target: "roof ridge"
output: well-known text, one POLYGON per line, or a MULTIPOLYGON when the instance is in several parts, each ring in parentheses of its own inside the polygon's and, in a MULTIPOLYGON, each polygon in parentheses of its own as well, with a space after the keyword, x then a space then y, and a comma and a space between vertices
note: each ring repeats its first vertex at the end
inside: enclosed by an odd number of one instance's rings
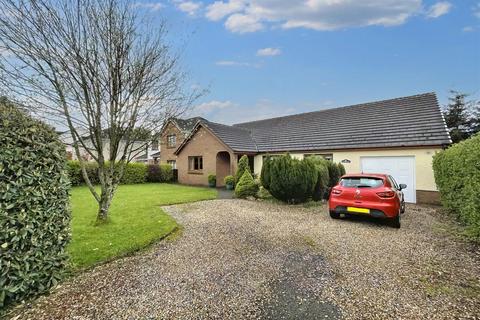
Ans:
POLYGON ((437 101, 438 105, 438 100, 435 92, 427 92, 419 94, 400 97, 373 101, 363 103, 359 103, 351 105, 336 107, 319 110, 288 115, 282 116, 263 119, 245 122, 238 123, 231 125, 235 127, 243 125, 255 123, 265 121, 276 119, 280 119, 298 116, 319 113, 334 110, 346 109, 356 107, 376 104, 384 102, 400 100, 421 97, 426 96, 433 95, 437 101))

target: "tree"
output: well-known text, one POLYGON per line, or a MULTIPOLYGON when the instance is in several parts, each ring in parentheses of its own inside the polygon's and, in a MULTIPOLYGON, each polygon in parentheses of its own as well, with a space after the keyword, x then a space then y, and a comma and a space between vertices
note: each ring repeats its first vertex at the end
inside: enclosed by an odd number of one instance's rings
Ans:
POLYGON ((449 130, 450 136, 453 142, 456 143, 465 139, 471 136, 472 132, 472 122, 471 118, 470 109, 472 105, 472 101, 466 101, 466 97, 468 97, 468 94, 457 92, 458 91, 450 91, 451 95, 449 98, 449 104, 445 106, 443 113, 444 118, 447 126, 449 130))
POLYGON ((97 218, 102 221, 107 220, 110 205, 127 163, 146 149, 150 139, 139 141, 146 131, 151 137, 156 135, 167 118, 182 114, 199 93, 183 91, 185 76, 179 69, 179 60, 166 40, 166 28, 163 22, 155 29, 144 25, 129 1, 115 0, 81 0, 73 1, 51 0, 0 0, 0 50, 7 54, 0 55, 0 82, 13 98, 29 108, 30 112, 69 129, 76 155, 80 162, 83 176, 99 207, 97 218), (98 179, 100 183, 100 192, 96 191, 87 174, 84 161, 80 150, 85 151, 98 165, 98 179))
POLYGON ((238 183, 246 170, 248 170, 251 174, 251 170, 250 170, 248 157, 247 155, 243 155, 240 159, 238 163, 238 167, 235 176, 235 183, 238 183))
POLYGON ((271 157, 268 155, 267 154, 264 158, 260 176, 260 180, 263 187, 268 190, 270 185, 271 171, 270 173, 272 160, 271 157))

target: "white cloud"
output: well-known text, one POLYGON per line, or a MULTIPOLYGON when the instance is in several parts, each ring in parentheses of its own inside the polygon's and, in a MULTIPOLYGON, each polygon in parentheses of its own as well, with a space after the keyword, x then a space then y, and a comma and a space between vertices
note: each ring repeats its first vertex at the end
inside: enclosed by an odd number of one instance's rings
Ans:
POLYGON ((467 26, 463 28, 462 31, 465 32, 471 32, 475 30, 474 27, 470 26, 467 26))
POLYGON ((219 60, 221 61, 217 61, 214 63, 218 66, 235 67, 256 67, 257 69, 261 65, 252 63, 239 61, 227 60, 219 60))
POLYGON ((268 26, 272 27, 293 28, 305 28, 317 30, 332 30, 345 28, 378 25, 383 26, 393 26, 403 24, 411 17, 422 12, 422 0, 290 0, 227 0, 225 1, 216 1, 207 7, 206 16, 209 20, 216 21, 226 18, 225 26, 229 31, 239 33, 255 32, 263 29, 268 26))
POLYGON ((325 101, 318 103, 310 103, 294 107, 273 101, 269 99, 260 99, 251 105, 247 105, 231 102, 233 101, 221 101, 215 100, 201 104, 190 113, 191 116, 202 116, 211 121, 226 124, 231 124, 270 118, 311 111, 317 111, 323 109, 330 108, 335 105, 333 101, 325 101))
POLYGON ((282 53, 281 49, 277 48, 262 48, 264 49, 259 49, 257 52, 257 56, 277 56, 281 54, 282 53))
POLYGON ((480 2, 476 4, 473 8, 473 12, 474 16, 477 16, 475 17, 480 18, 480 2))
POLYGON ((433 5, 428 9, 426 14, 428 18, 437 18, 446 14, 451 10, 452 6, 453 5, 449 2, 445 1, 441 1, 433 5))
POLYGON ((200 8, 203 6, 200 2, 188 1, 178 0, 174 0, 174 1, 176 5, 179 10, 184 12, 191 16, 195 16, 200 8))
POLYGON ((255 17, 250 15, 244 14, 238 14, 238 13, 229 16, 225 23, 225 27, 230 31, 236 33, 246 33, 258 31, 264 28, 263 24, 255 17))
POLYGON ((216 21, 220 20, 227 16, 231 14, 242 10, 245 6, 245 0, 232 0, 228 2, 216 1, 208 6, 207 9, 206 16, 209 20, 216 21))
POLYGON ((146 9, 152 11, 157 11, 163 8, 164 6, 162 3, 158 2, 137 2, 133 4, 134 9, 135 8, 139 8, 146 9))
POLYGON ((230 108, 236 105, 230 101, 225 101, 211 100, 213 101, 205 102, 200 104, 194 108, 194 113, 198 115, 206 115, 212 112, 212 111, 230 108))

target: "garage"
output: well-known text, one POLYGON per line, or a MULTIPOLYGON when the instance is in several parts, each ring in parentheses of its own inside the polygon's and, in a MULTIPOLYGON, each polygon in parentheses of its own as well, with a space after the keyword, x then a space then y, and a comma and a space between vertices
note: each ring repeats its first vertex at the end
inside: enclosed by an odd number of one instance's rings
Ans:
POLYGON ((376 157, 374 156, 370 157, 361 157, 361 170, 365 173, 385 173, 394 177, 398 184, 407 184, 407 189, 403 190, 406 202, 412 203, 416 203, 415 169, 415 157, 411 156, 382 156, 376 157))

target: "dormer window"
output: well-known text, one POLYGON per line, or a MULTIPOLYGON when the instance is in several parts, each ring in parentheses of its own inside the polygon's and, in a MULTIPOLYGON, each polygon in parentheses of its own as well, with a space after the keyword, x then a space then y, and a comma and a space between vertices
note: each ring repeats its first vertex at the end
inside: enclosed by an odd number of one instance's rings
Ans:
POLYGON ((172 135, 168 135, 167 138, 167 146, 170 148, 172 148, 176 146, 176 135, 174 134, 172 135))

